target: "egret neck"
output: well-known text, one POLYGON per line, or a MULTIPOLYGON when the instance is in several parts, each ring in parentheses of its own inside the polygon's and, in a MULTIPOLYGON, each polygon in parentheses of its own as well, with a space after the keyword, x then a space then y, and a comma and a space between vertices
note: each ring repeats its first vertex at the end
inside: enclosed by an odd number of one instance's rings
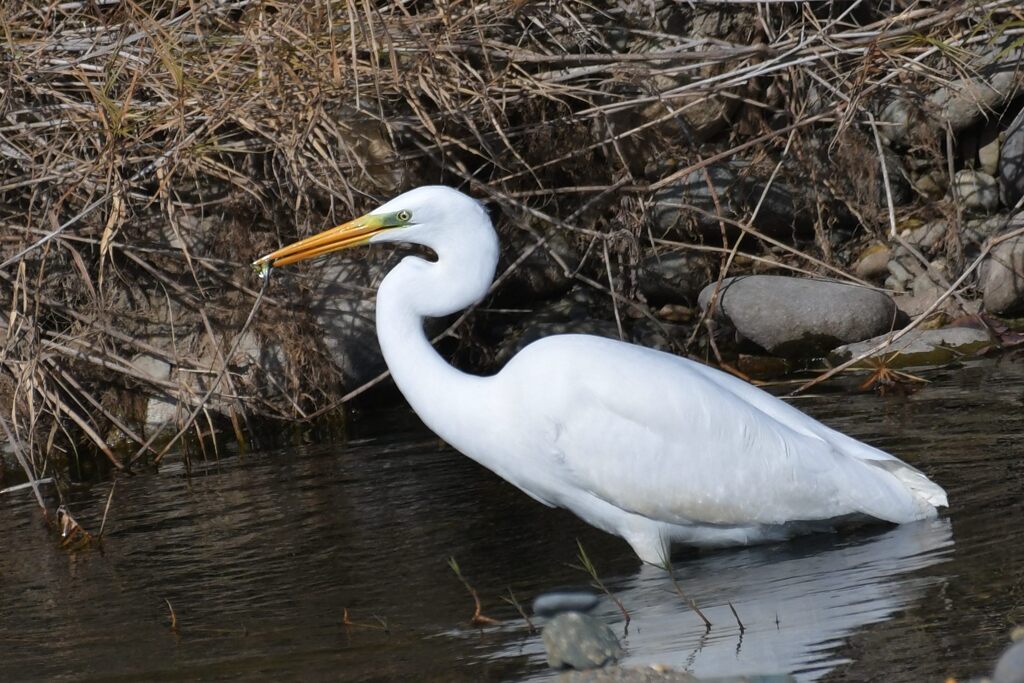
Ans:
MULTIPOLYGON (((464 373, 453 367, 434 349, 424 330, 424 318, 448 316, 480 301, 486 294, 495 274, 499 250, 496 234, 489 225, 484 229, 474 227, 445 233, 451 238, 436 240, 430 245, 438 259, 432 262, 416 256, 405 257, 385 278, 378 290, 376 306, 376 327, 382 353, 397 386, 423 422, 443 439, 456 448, 461 446, 459 436, 489 423, 492 393, 485 390, 489 379, 464 373)), ((377 238, 371 241, 390 241, 377 238)))

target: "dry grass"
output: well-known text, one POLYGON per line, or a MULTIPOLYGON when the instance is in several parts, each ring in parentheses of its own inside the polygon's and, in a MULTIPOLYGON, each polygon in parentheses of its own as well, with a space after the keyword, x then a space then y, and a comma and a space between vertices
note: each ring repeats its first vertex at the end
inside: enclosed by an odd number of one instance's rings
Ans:
MULTIPOLYGON (((128 398, 140 390, 179 404, 178 435, 214 429, 207 408, 228 416, 237 435, 251 434, 248 417, 304 419, 352 395, 309 330, 309 319, 280 305, 302 291, 261 293, 245 264, 270 248, 367 208, 376 199, 425 181, 457 184, 502 206, 502 230, 529 229, 531 249, 549 248, 537 226, 561 232, 583 257, 563 266, 576 282, 608 296, 620 329, 633 318, 660 324, 635 289, 640 255, 682 249, 705 254, 723 275, 740 258, 764 268, 837 273, 844 267, 827 218, 840 208, 861 219, 868 232, 888 232, 866 112, 894 90, 918 94, 976 67, 975 58, 998 37, 1019 32, 1020 8, 1010 0, 979 3, 973 11, 941 2, 896 3, 891 13, 878 15, 867 3, 734 6, 718 30, 695 31, 702 19, 681 4, 652 13, 611 3, 290 1, 9 0, 0 9, 0 344, 0 374, 5 422, 29 480, 60 470, 84 442, 119 469, 166 451, 142 430, 128 398), (713 233, 656 234, 647 218, 653 194, 704 168, 732 159, 767 184, 743 216, 728 212, 714 195, 713 233), (808 197, 814 228, 803 242, 762 233, 754 221, 771 184, 784 182, 815 189, 808 197), (272 336, 289 352, 283 376, 268 375, 250 349, 272 336), (173 374, 153 377, 132 361, 142 354, 165 362, 173 374)), ((682 202, 680 210, 710 213, 682 202)))

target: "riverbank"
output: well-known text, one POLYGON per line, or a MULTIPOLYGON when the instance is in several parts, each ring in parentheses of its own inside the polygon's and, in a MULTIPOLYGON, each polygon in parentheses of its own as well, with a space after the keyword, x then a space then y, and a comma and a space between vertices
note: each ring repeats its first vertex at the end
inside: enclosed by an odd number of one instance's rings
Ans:
POLYGON ((337 2, 270 4, 244 1, 224 4, 5 3, 2 18, 11 77, 2 103, 1 305, 0 407, 8 444, 0 487, 53 472, 63 497, 82 468, 124 470, 159 461, 186 438, 199 458, 216 447, 215 433, 244 444, 258 440, 260 423, 340 424, 347 406, 384 372, 373 334, 373 290, 400 253, 380 250, 276 274, 264 288, 247 264, 291 239, 347 219, 410 186, 439 182, 457 185, 486 202, 503 240, 503 257, 493 294, 467 315, 437 324, 438 345, 463 368, 490 373, 530 340, 567 330, 603 334, 702 359, 755 379, 799 369, 865 364, 885 389, 915 382, 890 370, 947 362, 1020 344, 1016 318, 1024 313, 1024 134, 1019 7, 997 0, 967 12, 938 3, 891 4, 880 10, 855 4, 742 6, 477 4, 365 5, 337 2), (917 345, 897 362, 888 344, 917 345))

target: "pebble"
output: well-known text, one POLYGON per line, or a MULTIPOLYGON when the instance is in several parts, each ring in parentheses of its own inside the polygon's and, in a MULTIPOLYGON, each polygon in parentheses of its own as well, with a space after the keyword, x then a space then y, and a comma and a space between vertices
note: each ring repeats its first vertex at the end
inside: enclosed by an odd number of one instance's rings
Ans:
POLYGON ((965 210, 990 213, 999 207, 999 187, 995 178, 983 172, 968 170, 960 170, 954 177, 954 187, 956 194, 963 203, 965 210))

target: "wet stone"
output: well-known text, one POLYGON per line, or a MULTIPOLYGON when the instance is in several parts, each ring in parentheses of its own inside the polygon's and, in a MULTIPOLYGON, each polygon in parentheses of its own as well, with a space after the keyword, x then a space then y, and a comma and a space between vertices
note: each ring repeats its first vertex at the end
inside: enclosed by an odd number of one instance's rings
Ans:
POLYGON ((600 601, 600 597, 591 592, 583 590, 562 590, 541 594, 533 601, 533 611, 536 615, 547 618, 551 618, 562 612, 590 612, 600 601))
POLYGON ((549 665, 554 668, 569 668, 579 670, 602 667, 615 662, 623 655, 623 651, 617 639, 608 626, 599 620, 578 612, 566 612, 559 614, 544 627, 542 635, 546 650, 549 665))
MULTIPOLYGON (((888 367, 895 368, 940 365, 951 362, 963 357, 975 354, 989 347, 992 343, 991 337, 986 330, 967 327, 950 327, 932 330, 914 330, 890 345, 868 356, 866 360, 874 358, 884 358, 888 367)), ((844 362, 863 353, 885 341, 890 335, 886 334, 869 340, 837 347, 829 357, 836 363, 844 362)))

